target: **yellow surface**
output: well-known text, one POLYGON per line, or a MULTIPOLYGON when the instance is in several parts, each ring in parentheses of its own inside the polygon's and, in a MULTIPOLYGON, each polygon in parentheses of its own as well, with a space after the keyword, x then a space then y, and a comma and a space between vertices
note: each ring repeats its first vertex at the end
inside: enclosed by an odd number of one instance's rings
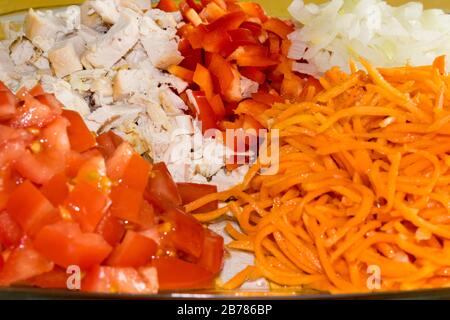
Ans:
MULTIPOLYGON (((0 0, 0 15, 26 9, 32 7, 37 8, 80 3, 84 0, 0 0)), ((262 3, 268 12, 272 15, 283 16, 287 16, 286 8, 290 4, 291 0, 265 0, 253 1, 262 3)), ((450 0, 423 0, 423 2, 427 8, 435 7, 439 7, 444 9, 450 11, 450 0)), ((391 0, 388 2, 398 5, 409 1, 401 0, 391 0)), ((308 1, 306 2, 324 2, 324 0, 308 1)))

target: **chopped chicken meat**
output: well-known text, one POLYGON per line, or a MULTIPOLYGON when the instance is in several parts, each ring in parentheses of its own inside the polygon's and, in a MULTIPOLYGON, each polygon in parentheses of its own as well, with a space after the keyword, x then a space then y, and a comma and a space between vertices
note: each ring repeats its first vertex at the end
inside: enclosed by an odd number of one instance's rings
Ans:
POLYGON ((98 68, 110 68, 124 56, 139 40, 139 29, 140 15, 129 9, 124 9, 120 14, 120 18, 107 33, 98 38, 97 42, 91 43, 83 57, 86 62, 92 66, 98 68))
POLYGON ((75 46, 73 41, 65 41, 60 42, 51 49, 48 54, 48 58, 54 71, 56 76, 62 78, 72 73, 83 70, 83 67, 81 63, 80 57, 75 46))

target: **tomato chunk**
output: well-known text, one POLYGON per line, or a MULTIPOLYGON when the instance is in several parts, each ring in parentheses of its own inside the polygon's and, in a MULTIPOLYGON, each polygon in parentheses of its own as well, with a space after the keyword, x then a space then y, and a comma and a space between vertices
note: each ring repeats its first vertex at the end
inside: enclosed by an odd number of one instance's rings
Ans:
POLYGON ((174 247, 179 250, 196 258, 200 257, 202 253, 205 237, 205 232, 203 226, 192 216, 183 212, 183 211, 176 209, 171 209, 165 213, 165 218, 173 225, 173 229, 167 236, 167 237, 174 247))
POLYGON ((29 95, 25 97, 24 105, 18 108, 16 113, 11 121, 11 125, 18 128, 37 127, 41 128, 53 121, 57 115, 50 107, 29 95))
POLYGON ((17 99, 13 93, 8 90, 9 91, 0 91, 0 120, 3 120, 11 118, 15 114, 16 110, 17 103, 17 99))
POLYGON ((85 270, 102 263, 111 252, 112 248, 100 235, 93 233, 83 233, 77 223, 63 221, 52 225, 45 226, 37 235, 34 241, 34 245, 37 251, 61 267, 66 268, 71 265, 76 265, 85 270))
POLYGON ((156 254, 157 248, 157 244, 151 239, 131 230, 128 230, 123 240, 113 251, 107 261, 108 265, 116 267, 139 267, 149 263, 152 256, 156 254))
POLYGON ((5 247, 11 247, 19 245, 21 239, 23 235, 23 233, 20 227, 11 217, 7 212, 2 212, 0 215, 0 245, 3 245, 5 247))
POLYGON ((58 219, 58 216, 55 209, 52 205, 36 187, 32 183, 27 180, 13 192, 7 204, 7 211, 10 215, 12 219, 18 223, 26 233, 32 235, 45 225, 54 222, 58 219))
POLYGON ((41 191, 46 198, 51 202, 53 206, 57 207, 62 204, 69 194, 69 188, 68 183, 69 181, 65 174, 61 173, 54 176, 49 182, 42 186, 41 191))
POLYGON ((63 110, 63 116, 69 120, 70 124, 67 130, 72 150, 79 152, 83 152, 88 150, 96 146, 96 140, 93 134, 89 130, 87 126, 81 117, 77 112, 69 110, 63 110))
POLYGON ((224 239, 220 236, 213 232, 209 230, 205 230, 205 238, 203 251, 198 261, 198 265, 207 270, 215 274, 221 271, 223 265, 224 247, 224 239))
POLYGON ((124 142, 118 146, 111 157, 106 161, 107 173, 108 177, 112 180, 117 181, 123 176, 124 172, 127 167, 130 160, 135 153, 133 149, 130 144, 124 142))
POLYGON ((47 272, 53 269, 54 264, 34 249, 31 244, 27 242, 23 245, 18 247, 11 252, 4 264, 3 268, 0 272, 0 286, 8 286, 20 282, 47 272))
POLYGON ((142 192, 133 189, 123 185, 119 185, 112 188, 111 195, 112 204, 110 210, 113 215, 123 220, 132 222, 139 223, 140 219, 140 213, 142 205, 143 199, 142 192))
POLYGON ((121 178, 121 184, 128 187, 140 192, 143 193, 147 185, 151 169, 151 165, 143 158, 139 155, 135 153, 131 158, 128 163, 121 178))
POLYGON ((160 257, 153 260, 152 264, 157 270, 159 285, 161 290, 193 289, 201 289, 210 288, 213 286, 214 274, 195 264, 189 263, 179 259, 170 257, 160 257))
MULTIPOLYGON (((177 186, 183 202, 183 206, 197 200, 207 195, 212 194, 217 192, 217 186, 211 185, 200 184, 186 183, 178 183, 177 186)), ((218 201, 214 201, 194 211, 194 213, 203 213, 213 211, 218 209, 218 201)))
POLYGON ((54 269, 48 272, 39 275, 27 280, 27 284, 36 287, 50 289, 67 289, 68 285, 67 280, 70 275, 66 273, 66 271, 60 268, 55 267, 54 269))
POLYGON ((76 185, 69 195, 64 204, 64 206, 75 220, 79 222, 82 230, 86 232, 93 232, 102 218, 107 211, 111 204, 111 200, 106 195, 96 188, 89 184, 84 182, 81 182, 76 185))
POLYGON ((125 227, 123 222, 118 218, 113 216, 109 211, 102 219, 98 225, 96 231, 96 233, 100 234, 111 246, 116 246, 122 239, 125 233, 125 227))
POLYGON ((144 268, 139 270, 139 271, 133 268, 122 268, 102 266, 97 266, 90 270, 82 281, 82 291, 90 292, 107 293, 150 294, 158 292, 158 283, 155 268, 144 268))
POLYGON ((161 209, 169 208, 174 206, 178 207, 181 206, 182 202, 180 195, 179 195, 177 187, 170 174, 167 167, 164 163, 158 163, 153 165, 153 167, 144 196, 149 202, 153 204, 157 207, 161 209))
POLYGON ((123 139, 111 131, 102 134, 97 137, 97 147, 98 149, 105 158, 105 159, 109 159, 114 153, 118 146, 122 144, 123 143, 123 139))

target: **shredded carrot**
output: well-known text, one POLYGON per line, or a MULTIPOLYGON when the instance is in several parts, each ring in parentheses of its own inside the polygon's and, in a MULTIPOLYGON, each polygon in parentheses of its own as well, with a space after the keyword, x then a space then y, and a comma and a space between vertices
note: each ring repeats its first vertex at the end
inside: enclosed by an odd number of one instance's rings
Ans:
POLYGON ((265 112, 272 129, 280 129, 279 170, 275 175, 262 175, 259 163, 252 168, 243 183, 226 192, 210 196, 186 207, 192 210, 214 200, 233 201, 228 206, 235 218, 240 230, 229 224, 225 229, 234 240, 228 247, 252 252, 255 256, 255 265, 246 268, 226 284, 225 288, 237 288, 252 277, 255 271, 272 282, 284 286, 302 286, 334 293, 376 291, 367 284, 374 266, 380 270, 381 290, 407 290, 448 286, 450 281, 450 173, 450 76, 445 73, 445 57, 439 57, 432 66, 377 69, 364 60, 360 61, 368 73, 358 69, 354 63, 350 62, 352 72, 349 76, 336 68, 330 69, 320 81, 324 91, 301 95, 306 99, 295 104, 275 104, 265 112))

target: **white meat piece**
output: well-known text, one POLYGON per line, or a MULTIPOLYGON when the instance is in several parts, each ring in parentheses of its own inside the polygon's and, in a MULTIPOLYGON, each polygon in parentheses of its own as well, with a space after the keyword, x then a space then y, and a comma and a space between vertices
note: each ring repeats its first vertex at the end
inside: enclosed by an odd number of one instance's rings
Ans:
POLYGON ((140 16, 130 9, 125 9, 121 12, 119 21, 105 34, 100 37, 97 41, 89 46, 84 56, 85 60, 93 66, 97 68, 110 68, 126 54, 137 42, 139 38, 139 26, 140 16))
MULTIPOLYGON (((60 13, 61 18, 57 16, 51 11, 35 11, 31 8, 25 17, 24 28, 25 36, 36 46, 45 52, 52 48, 55 43, 65 35, 74 32, 78 26, 77 23, 72 21, 72 17, 68 20, 64 19, 64 13, 60 13)), ((77 20, 77 13, 73 10, 77 11, 72 7, 70 7, 65 11, 67 15, 74 15, 75 20, 77 20)))
POLYGON ((55 16, 60 19, 60 20, 64 26, 65 32, 67 34, 80 29, 81 25, 81 10, 79 6, 73 5, 68 7, 64 11, 56 13, 55 16))
POLYGON ((32 43, 28 40, 23 38, 19 38, 11 45, 10 50, 10 56, 15 65, 21 65, 26 63, 30 61, 34 55, 35 53, 35 48, 32 43))
POLYGON ((133 10, 137 12, 143 12, 151 9, 151 1, 147 0, 117 0, 118 2, 119 7, 132 9, 133 10))
POLYGON ((165 69, 172 65, 178 65, 184 58, 178 50, 178 41, 171 33, 164 30, 156 24, 157 23, 148 16, 143 16, 141 28, 141 42, 154 66, 161 69, 165 69))
POLYGON ((243 76, 241 76, 240 85, 241 94, 244 99, 251 98, 252 96, 252 94, 257 93, 259 89, 259 85, 258 83, 247 78, 243 76))
POLYGON ((83 70, 83 67, 81 63, 79 53, 76 49, 73 41, 67 40, 59 43, 48 52, 48 58, 55 73, 57 77, 62 78, 75 72, 83 70))
POLYGON ((172 115, 184 114, 183 113, 183 111, 188 109, 188 108, 182 99, 169 88, 162 88, 160 91, 160 95, 159 95, 161 103, 163 107, 167 114, 172 115))
POLYGON ((164 84, 170 87, 176 89, 177 93, 181 93, 187 89, 188 83, 181 79, 171 74, 165 73, 153 66, 149 60, 144 60, 139 64, 139 68, 145 71, 148 77, 156 81, 160 84, 164 84))
POLYGON ((45 71, 51 70, 50 69, 50 64, 47 58, 43 56, 40 56, 35 59, 34 59, 30 62, 34 65, 33 66, 40 70, 45 71))
POLYGON ((148 11, 145 15, 151 18, 160 28, 165 29, 174 29, 175 31, 179 24, 182 20, 182 16, 180 12, 176 12, 172 13, 165 12, 159 9, 153 9, 148 11))
POLYGON ((194 130, 193 122, 191 121, 193 120, 191 116, 187 115, 181 115, 174 117, 174 119, 176 128, 174 131, 173 135, 178 135, 176 134, 185 135, 193 135, 195 131, 194 130))
POLYGON ((4 82, 8 87, 18 86, 16 85, 17 81, 11 77, 12 73, 14 73, 14 64, 9 54, 9 48, 4 46, 1 42, 0 45, 0 81, 4 82))
POLYGON ((96 78, 92 83, 90 90, 94 93, 94 97, 95 105, 99 106, 113 103, 113 93, 112 82, 109 78, 105 77, 100 77, 102 78, 96 78))
POLYGON ((145 113, 145 109, 142 106, 119 104, 115 105, 106 105, 97 109, 86 117, 86 119, 90 129, 95 132, 97 132, 101 129, 102 131, 106 131, 110 129, 114 128, 120 125, 121 123, 129 121, 134 121, 138 118, 140 114, 145 113))
POLYGON ((91 6, 91 2, 90 1, 86 1, 81 4, 80 8, 81 12, 81 25, 87 27, 96 31, 105 31, 107 30, 103 23, 102 19, 101 18, 91 6))
POLYGON ((113 81, 113 87, 114 93, 113 95, 115 100, 123 100, 128 98, 137 93, 145 94, 151 86, 151 82, 143 70, 133 69, 131 70, 123 69, 118 71, 113 81))
POLYGON ((143 61, 148 59, 148 56, 143 46, 139 43, 126 55, 125 60, 126 62, 130 68, 139 68, 139 64, 143 61))
POLYGON ((91 28, 87 26, 83 25, 81 25, 81 27, 78 33, 79 36, 83 39, 86 44, 90 44, 96 41, 102 34, 91 28))
POLYGON ((198 160, 194 160, 193 164, 195 168, 195 172, 200 174, 205 177, 209 178, 213 176, 219 172, 223 168, 225 164, 225 146, 220 142, 215 139, 210 138, 203 141, 202 158, 198 160))
POLYGON ((68 82, 58 78, 46 75, 41 77, 41 83, 45 91, 50 93, 54 93, 57 99, 64 105, 66 109, 73 110, 78 112, 82 115, 85 116, 90 113, 90 109, 86 101, 77 93, 73 90, 71 86, 68 82))
POLYGON ((224 170, 220 170, 217 174, 212 177, 210 183, 218 186, 218 191, 220 192, 228 190, 241 183, 242 183, 249 169, 249 165, 245 165, 239 167, 231 172, 228 172, 224 170))
POLYGON ((120 14, 115 1, 109 0, 90 0, 92 1, 88 1, 91 8, 100 16, 103 21, 104 22, 108 24, 116 24, 120 17, 120 14))

